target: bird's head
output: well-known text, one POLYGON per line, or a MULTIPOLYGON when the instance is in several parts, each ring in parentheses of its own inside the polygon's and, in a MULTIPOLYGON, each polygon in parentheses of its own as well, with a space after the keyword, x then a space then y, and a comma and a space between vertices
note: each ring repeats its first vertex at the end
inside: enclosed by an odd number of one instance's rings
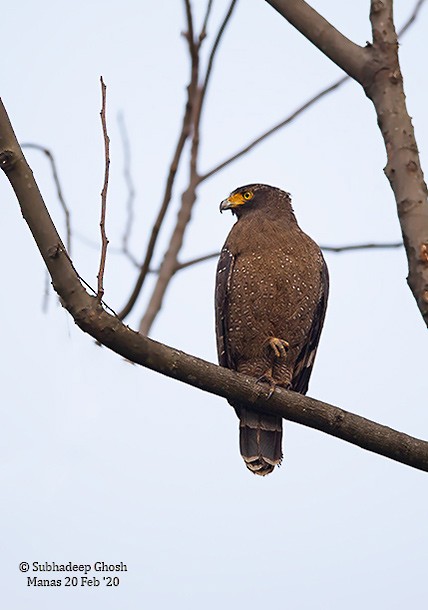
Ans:
POLYGON ((288 212, 292 212, 290 195, 278 188, 263 184, 251 184, 237 188, 230 194, 228 198, 222 201, 220 205, 220 212, 227 210, 231 210, 238 218, 251 211, 272 209, 280 213, 288 212))

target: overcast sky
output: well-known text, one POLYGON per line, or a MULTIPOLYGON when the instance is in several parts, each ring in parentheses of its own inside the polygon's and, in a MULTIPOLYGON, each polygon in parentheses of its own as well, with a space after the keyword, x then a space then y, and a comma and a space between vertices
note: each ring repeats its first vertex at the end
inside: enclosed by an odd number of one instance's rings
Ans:
MULTIPOLYGON (((225 401, 128 363, 82 334, 51 292, 47 313, 42 313, 45 268, 5 177, 0 180, 3 297, 0 302, 2 357, 0 392, 2 431, 1 456, 1 587, 4 606, 12 610, 31 609, 243 608, 340 609, 420 607, 426 596, 428 532, 426 475, 313 430, 284 422, 284 464, 267 478, 256 477, 247 471, 238 452, 238 419, 225 401), (50 588, 27 586, 33 562, 69 563, 126 563, 118 586, 108 588, 101 572, 99 587, 65 587, 50 588), (30 572, 21 574, 18 565, 28 561, 30 572)), ((131 248, 140 260, 160 202, 182 115, 189 69, 185 43, 179 33, 186 29, 182 2, 93 1, 81 3, 24 0, 2 6, 2 97, 20 141, 42 144, 54 152, 74 228, 73 263, 89 284, 97 284, 100 195, 104 169, 100 119, 100 74, 108 86, 108 117, 111 142, 111 174, 107 226, 111 246, 107 262, 105 300, 116 311, 124 305, 136 278, 135 268, 116 253, 125 226, 127 192, 123 176, 124 155, 116 116, 122 113, 129 132, 132 174, 137 194, 131 248)), ((350 82, 257 148, 202 185, 180 259, 185 260, 219 250, 233 222, 232 215, 218 213, 219 204, 237 185, 263 181, 291 192, 295 211, 302 228, 322 245, 399 241, 400 233, 393 196, 383 172, 385 153, 372 106, 358 86, 350 82)), ((406 283, 407 267, 403 249, 325 254, 332 282, 326 323, 308 394, 421 438, 428 438, 426 329, 406 283)), ((201 170, 205 172, 297 108, 303 102, 342 74, 263 0, 240 0, 218 54, 203 116, 201 170)), ((215 260, 181 271, 173 280, 151 337, 215 363, 214 300, 215 260)), ((423 163, 427 166, 428 139, 426 49, 427 8, 402 41, 400 51, 407 101, 423 163)), ((362 45, 371 38, 367 2, 317 1, 311 4, 347 36, 362 45)), ((25 151, 55 223, 64 237, 64 222, 46 158, 36 150, 25 151)), ((188 176, 186 160, 177 179, 171 213, 154 257, 160 263, 188 176)), ((229 2, 216 0, 208 30, 203 63, 229 2)), ((127 323, 136 328, 154 283, 152 277, 127 323)), ((396 25, 405 22, 414 3, 396 0, 396 25)), ((205 1, 194 0, 197 24, 201 22, 205 1)))

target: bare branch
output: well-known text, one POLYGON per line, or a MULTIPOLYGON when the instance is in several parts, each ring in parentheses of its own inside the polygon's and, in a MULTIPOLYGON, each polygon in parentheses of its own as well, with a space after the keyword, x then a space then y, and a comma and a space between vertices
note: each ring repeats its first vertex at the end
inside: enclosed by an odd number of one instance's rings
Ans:
POLYGON ((118 315, 123 320, 132 310, 137 300, 148 272, 160 229, 164 219, 171 200, 173 186, 178 167, 185 144, 190 132, 190 105, 188 102, 186 109, 181 130, 169 171, 162 203, 157 217, 152 229, 144 260, 141 266, 139 274, 134 288, 126 304, 118 315))
POLYGON ((192 61, 197 61, 197 55, 198 51, 194 36, 193 18, 191 5, 189 0, 184 0, 185 8, 187 23, 187 32, 185 33, 185 37, 187 40, 189 47, 190 54, 192 61))
POLYGON ((188 188, 182 195, 182 203, 178 215, 176 224, 166 253, 160 267, 156 284, 145 312, 140 323, 139 330, 142 334, 147 335, 151 327, 156 316, 160 310, 162 305, 164 296, 169 283, 175 272, 177 263, 177 257, 182 245, 185 231, 189 222, 193 205, 196 199, 196 183, 191 182, 188 188))
POLYGON ((218 258, 220 254, 221 253, 217 251, 212 253, 198 257, 182 263, 177 263, 175 271, 183 270, 199 263, 218 258))
POLYGON ((192 57, 191 77, 187 90, 187 99, 181 128, 171 164, 170 165, 163 198, 160 209, 152 229, 146 252, 135 286, 127 302, 118 315, 122 320, 131 312, 138 298, 149 270, 155 247, 160 230, 168 209, 171 200, 173 187, 185 144, 190 135, 192 126, 192 116, 194 111, 195 93, 197 89, 198 73, 198 62, 192 57))
MULTIPOLYGON (((211 51, 203 84, 201 90, 195 89, 193 103, 195 110, 193 117, 193 132, 190 159, 190 177, 189 184, 181 199, 181 205, 171 239, 160 268, 157 280, 146 310, 142 318, 139 329, 141 333, 148 334, 155 318, 161 308, 168 285, 176 270, 178 254, 182 246, 185 232, 191 218, 192 209, 196 199, 196 192, 200 180, 197 169, 197 161, 199 149, 199 132, 201 115, 206 92, 212 70, 214 59, 220 42, 236 4, 236 0, 232 1, 220 27, 211 51)), ((195 76, 195 84, 198 80, 199 60, 194 62, 192 56, 192 72, 195 76)))
POLYGON ((359 250, 376 249, 394 249, 401 248, 404 244, 401 242, 395 242, 391 243, 369 243, 349 245, 339 246, 320 246, 323 251, 326 252, 339 253, 359 250))
POLYGON ((207 67, 201 93, 200 104, 200 112, 202 107, 205 95, 207 90, 211 75, 213 66, 214 60, 222 38, 227 26, 229 22, 237 2, 237 0, 232 0, 230 4, 229 8, 221 24, 213 45, 210 53, 207 67))
POLYGON ((102 77, 100 77, 102 97, 102 108, 100 113, 103 133, 105 154, 105 171, 103 188, 101 194, 101 215, 100 226, 102 243, 101 247, 101 251, 99 271, 97 276, 98 280, 97 299, 99 303, 101 302, 104 294, 103 282, 108 241, 105 229, 107 194, 109 178, 109 168, 110 164, 109 149, 109 139, 107 131, 106 116, 106 87, 102 77))
POLYGON ((21 143, 22 148, 34 149, 43 152, 47 157, 51 167, 52 175, 57 192, 57 196, 64 213, 66 230, 66 246, 68 251, 71 252, 72 231, 71 228, 71 214, 64 197, 54 156, 49 149, 38 144, 32 143, 21 143))
POLYGON ((54 287, 78 326, 102 344, 131 361, 198 388, 224 397, 233 403, 244 403, 257 410, 278 415, 290 420, 319 430, 394 460, 424 471, 428 471, 428 442, 417 439, 331 405, 287 390, 277 388, 269 399, 269 388, 253 379, 194 357, 149 339, 126 326, 116 317, 110 315, 101 307, 97 298, 89 296, 83 287, 48 213, 31 171, 23 156, 3 106, 0 101, 0 165, 12 185, 21 207, 22 214, 32 233, 51 276, 54 287))
POLYGON ((351 77, 347 76, 343 76, 334 83, 321 91, 309 99, 301 106, 280 122, 275 125, 271 128, 263 133, 236 153, 207 172, 200 177, 200 182, 205 181, 216 173, 222 170, 227 166, 249 152, 255 147, 269 137, 282 128, 291 123, 305 111, 325 96, 339 88, 342 85, 351 77))
MULTIPOLYGON (((403 246, 403 242, 394 242, 392 243, 372 243, 358 244, 339 246, 320 246, 321 250, 325 252, 340 253, 359 250, 374 249, 396 249, 403 246)), ((182 263, 178 263, 176 267, 176 272, 194 265, 219 257, 220 252, 214 252, 209 254, 198 257, 182 263)))
POLYGON ((199 36, 199 42, 201 43, 206 36, 208 22, 212 8, 213 4, 213 0, 208 0, 207 5, 205 16, 203 22, 203 23, 199 36))

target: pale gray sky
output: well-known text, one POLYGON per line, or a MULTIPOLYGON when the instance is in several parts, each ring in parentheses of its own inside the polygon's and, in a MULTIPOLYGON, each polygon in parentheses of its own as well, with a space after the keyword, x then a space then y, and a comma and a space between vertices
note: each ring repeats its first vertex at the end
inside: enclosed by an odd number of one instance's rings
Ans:
MULTIPOLYGON (((254 610, 271 605, 298 610, 419 607, 426 596, 428 527, 426 475, 312 430, 285 422, 283 466, 268 478, 258 479, 247 472, 239 455, 237 418, 225 401, 127 363, 80 332, 52 295, 47 316, 41 312, 45 269, 7 181, 1 177, 2 214, 0 252, 3 268, 4 296, 0 303, 3 355, 0 389, 2 430, 1 469, 2 548, 0 570, 3 604, 12 610, 31 609, 243 608, 254 610), (118 587, 31 588, 17 566, 21 562, 127 563, 118 587)), ((182 2, 95 1, 80 3, 26 0, 2 7, 2 97, 20 141, 40 143, 54 151, 76 232, 97 242, 103 168, 99 75, 108 85, 108 114, 112 163, 107 228, 112 246, 119 244, 125 220, 126 191, 122 175, 123 157, 116 115, 123 111, 132 147, 132 171, 137 191, 136 224, 131 246, 140 257, 157 209, 181 118, 189 65, 180 32, 185 28, 182 2)), ((356 84, 349 83, 257 149, 203 185, 181 259, 219 250, 234 219, 218 212, 218 203, 235 187, 250 182, 267 182, 291 192, 300 225, 321 244, 396 241, 400 235, 393 196, 383 172, 385 153, 371 104, 356 84)), ((406 284, 405 254, 400 250, 326 255, 331 277, 330 309, 308 394, 419 437, 428 438, 426 351, 426 330, 406 284)), ((206 171, 283 117, 342 73, 262 0, 240 0, 216 62, 203 121, 201 169, 206 171)), ((177 274, 151 336, 211 361, 216 361, 213 312, 214 260, 177 274)), ((427 165, 428 138, 426 52, 427 8, 401 44, 400 53, 409 108, 423 162, 427 165)), ((362 45, 369 39, 368 2, 345 3, 333 0, 311 3, 348 36, 362 45)), ((106 301, 116 310, 124 304, 136 274, 132 267, 111 252, 107 260, 106 301)), ((39 152, 26 152, 54 220, 64 236, 62 218, 46 160, 39 152)), ((83 278, 95 285, 99 252, 75 240, 72 259, 83 278)), ((188 171, 184 165, 174 192, 174 209, 161 238, 165 246, 188 171)), ((229 3, 216 0, 209 34, 213 32, 229 3)), ((395 1, 398 25, 407 18, 413 2, 395 1)), ((149 294, 150 281, 129 324, 136 326, 149 294)), ((194 1, 200 19, 206 1, 194 1)))

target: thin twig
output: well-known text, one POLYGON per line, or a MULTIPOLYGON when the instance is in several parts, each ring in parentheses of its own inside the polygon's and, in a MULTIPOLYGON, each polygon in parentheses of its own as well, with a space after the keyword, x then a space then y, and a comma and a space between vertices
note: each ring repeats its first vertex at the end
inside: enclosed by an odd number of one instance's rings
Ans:
POLYGON ((193 18, 191 5, 189 0, 184 0, 187 24, 187 32, 185 33, 185 37, 188 43, 189 47, 190 54, 193 61, 196 56, 198 51, 197 46, 195 43, 194 35, 193 18))
MULTIPOLYGON (((199 132, 202 110, 215 56, 221 40, 231 16, 237 0, 232 0, 228 10, 221 24, 209 56, 209 60, 202 87, 195 90, 194 103, 195 112, 193 116, 193 132, 190 156, 190 177, 188 186, 182 195, 180 209, 177 217, 177 221, 159 271, 157 280, 145 312, 141 320, 139 328, 142 334, 148 334, 155 318, 160 310, 169 283, 175 272, 177 264, 177 258, 182 246, 185 232, 191 218, 192 210, 197 197, 196 193, 199 182, 197 167, 199 148, 199 132)), ((200 48, 198 45, 196 62, 192 56, 192 70, 198 83, 199 52, 200 48)))
POLYGON ((207 5, 206 12, 204 18, 202 27, 199 36, 199 43, 201 43, 206 36, 207 28, 207 26, 209 18, 213 4, 213 0, 208 0, 207 5))
POLYGON ((220 254, 220 252, 214 252, 209 254, 198 257, 182 263, 177 263, 177 265, 175 271, 176 272, 197 264, 216 258, 218 258, 220 254))
MULTIPOLYGON (((321 250, 325 252, 338 253, 360 250, 373 249, 396 249, 403 246, 403 242, 394 242, 392 243, 372 243, 358 244, 339 246, 320 246, 321 250)), ((176 267, 176 272, 194 265, 219 257, 220 252, 214 252, 190 260, 182 263, 178 263, 176 267)))
POLYGON ((193 23, 190 2, 185 0, 185 4, 188 30, 187 36, 191 58, 191 71, 190 82, 187 88, 187 99, 180 133, 173 157, 170 166, 162 203, 157 217, 153 226, 143 262, 136 282, 133 290, 127 302, 119 314, 120 319, 124 319, 132 310, 142 289, 145 280, 149 272, 150 266, 158 236, 172 198, 172 192, 175 179, 185 144, 191 133, 193 112, 198 79, 198 49, 189 40, 191 30, 193 38, 193 23))
POLYGON ((65 201, 63 194, 56 163, 53 155, 49 149, 38 144, 32 143, 23 143, 20 147, 25 148, 34 149, 43 152, 47 157, 51 167, 52 175, 57 192, 57 196, 64 213, 66 230, 66 247, 70 255, 71 253, 71 243, 72 239, 71 220, 71 213, 65 201))
POLYGON ((123 114, 120 112, 117 117, 120 135, 122 141, 124 161, 123 168, 123 174, 128 193, 126 204, 126 209, 127 215, 122 240, 122 253, 131 261, 133 265, 139 267, 139 263, 129 249, 129 242, 134 224, 134 215, 135 189, 132 177, 131 168, 131 156, 129 139, 123 114))
POLYGON ((384 243, 368 243, 340 246, 320 246, 321 250, 325 252, 339 253, 359 250, 376 249, 395 249, 403 247, 403 243, 401 240, 400 242, 384 243))
POLYGON ((206 72, 200 93, 197 111, 197 115, 195 119, 195 125, 199 128, 204 99, 206 94, 211 75, 215 57, 224 33, 237 2, 237 0, 232 0, 228 10, 220 26, 209 56, 206 72))
MULTIPOLYGON (((71 267, 81 283, 97 298, 98 294, 97 290, 94 289, 77 271, 71 259, 66 250, 59 248, 56 252, 56 256, 60 254, 60 253, 64 253, 71 267)), ((98 301, 103 305, 104 308, 112 313, 112 315, 119 319, 117 313, 103 300, 98 301)))
POLYGON ((200 177, 200 182, 203 182, 230 164, 249 152, 256 146, 282 128, 291 123, 304 112, 325 96, 337 89, 351 78, 347 75, 340 78, 331 85, 322 90, 308 100, 301 106, 280 122, 275 125, 271 128, 263 133, 240 150, 201 176, 200 177))
POLYGON ((100 113, 103 133, 105 154, 105 171, 103 188, 101 194, 101 218, 100 222, 101 238, 102 242, 101 247, 101 253, 99 270, 97 278, 98 278, 97 301, 101 303, 104 293, 104 288, 103 283, 108 241, 105 229, 107 195, 109 176, 110 157, 109 156, 109 144, 110 142, 107 131, 106 114, 106 87, 102 77, 100 77, 102 98, 102 108, 100 113))

